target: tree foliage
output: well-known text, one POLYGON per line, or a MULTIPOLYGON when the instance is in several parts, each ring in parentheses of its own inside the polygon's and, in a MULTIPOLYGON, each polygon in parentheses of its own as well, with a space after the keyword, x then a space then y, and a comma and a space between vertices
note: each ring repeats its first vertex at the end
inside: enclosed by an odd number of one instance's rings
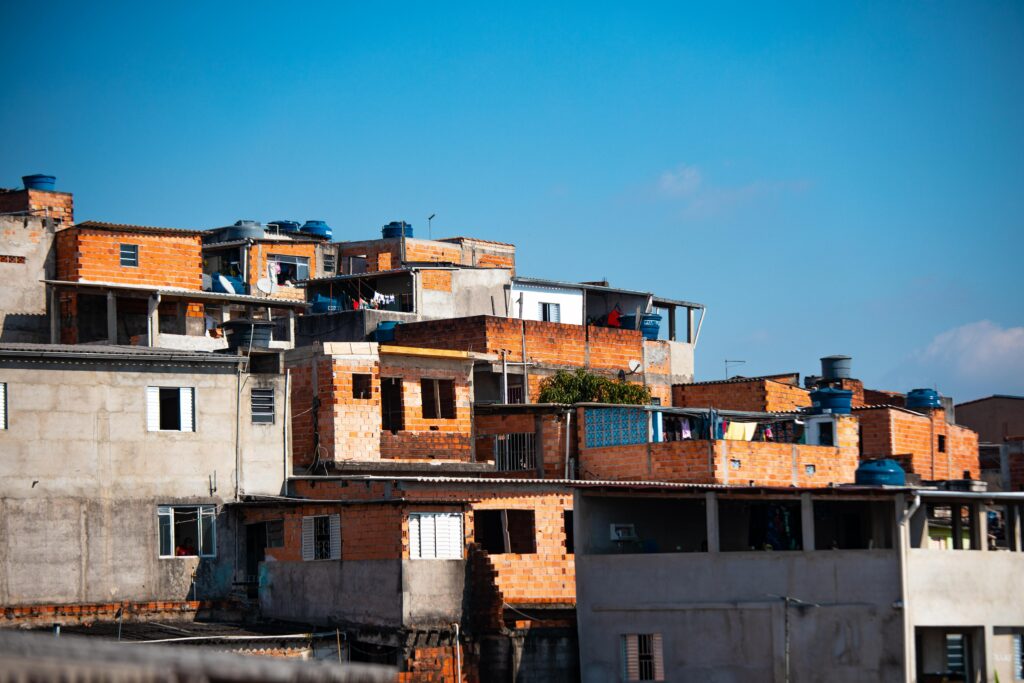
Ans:
POLYGON ((583 369, 578 369, 574 372, 560 370, 554 375, 543 380, 538 400, 542 403, 572 404, 588 402, 637 405, 645 405, 650 403, 651 395, 647 387, 622 381, 615 381, 592 374, 583 369))

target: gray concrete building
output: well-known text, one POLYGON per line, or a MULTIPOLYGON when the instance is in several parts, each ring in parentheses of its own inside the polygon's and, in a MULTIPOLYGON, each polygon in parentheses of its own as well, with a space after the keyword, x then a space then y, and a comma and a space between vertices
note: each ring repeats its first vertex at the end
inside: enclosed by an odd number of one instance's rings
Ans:
POLYGON ((0 342, 45 342, 49 337, 46 291, 40 281, 53 274, 55 258, 53 244, 56 223, 52 218, 23 214, 19 215, 0 215, 0 273, 3 277, 3 286, 0 290, 0 342))
POLYGON ((245 356, 119 346, 0 344, 0 605, 76 604, 173 600, 208 600, 226 596, 244 571, 236 560, 235 520, 226 506, 244 494, 280 494, 289 462, 287 452, 290 424, 285 376, 279 354, 245 356))
POLYGON ((854 487, 827 489, 775 489, 621 484, 578 485, 575 501, 577 607, 582 679, 588 681, 653 680, 676 681, 968 681, 1017 680, 1021 679, 1024 597, 1017 588, 1024 568, 1020 524, 1024 495, 854 487))

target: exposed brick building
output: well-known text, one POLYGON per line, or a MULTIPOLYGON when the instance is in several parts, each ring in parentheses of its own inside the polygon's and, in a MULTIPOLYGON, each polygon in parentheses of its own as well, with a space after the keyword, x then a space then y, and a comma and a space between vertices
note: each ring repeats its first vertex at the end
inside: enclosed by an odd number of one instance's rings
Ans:
POLYGON ((791 411, 811 406, 810 391, 799 386, 799 373, 787 373, 752 378, 740 377, 725 380, 676 385, 672 387, 672 406, 680 407, 713 408, 762 412, 791 411))
POLYGON ((925 480, 938 480, 968 478, 980 479, 977 433, 959 425, 947 423, 945 410, 940 408, 919 412, 896 406, 864 406, 853 411, 860 423, 861 458, 868 459, 888 457, 898 461, 908 474, 915 474, 925 480))

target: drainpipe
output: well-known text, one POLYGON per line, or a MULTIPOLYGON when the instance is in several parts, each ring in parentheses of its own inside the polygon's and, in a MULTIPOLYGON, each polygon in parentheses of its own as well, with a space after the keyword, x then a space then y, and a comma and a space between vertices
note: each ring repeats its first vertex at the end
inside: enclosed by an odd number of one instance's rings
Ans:
POLYGON ((566 414, 566 426, 565 449, 565 479, 571 479, 570 456, 571 426, 573 409, 570 408, 566 414))
MULTIPOLYGON (((530 403, 529 396, 529 380, 526 350, 525 327, 525 321, 521 321, 522 360, 523 384, 523 403, 530 403)), ((522 303, 520 307, 522 311, 522 303)))
POLYGON ((455 634, 455 644, 457 664, 457 675, 456 682, 461 683, 462 679, 461 646, 460 642, 459 627, 459 623, 453 623, 455 634))
POLYGON ((502 404, 508 404, 508 379, 507 356, 507 350, 502 349, 502 375, 501 384, 502 404))
MULTIPOLYGON (((921 506, 921 499, 920 495, 915 494, 912 503, 898 518, 897 537, 897 546, 900 576, 900 605, 902 612, 904 643, 904 681, 911 682, 911 667, 915 659, 915 648, 912 617, 908 610, 908 596, 907 591, 908 579, 907 556, 909 552, 910 538, 909 522, 921 506)), ((901 495, 898 500, 904 500, 901 495)))

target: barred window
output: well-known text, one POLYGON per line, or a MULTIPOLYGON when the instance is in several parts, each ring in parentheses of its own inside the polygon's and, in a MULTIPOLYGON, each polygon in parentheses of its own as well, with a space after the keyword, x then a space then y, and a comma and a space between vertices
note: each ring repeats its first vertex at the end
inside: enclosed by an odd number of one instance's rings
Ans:
POLYGON ((649 634, 624 634, 621 639, 623 674, 623 679, 627 681, 664 681, 664 669, 662 645, 662 638, 659 632, 649 634))
POLYGON ((122 243, 120 246, 120 265, 127 267, 139 267, 138 256, 139 246, 135 244, 126 244, 122 243))
POLYGON ((302 556, 304 561, 319 560, 334 560, 341 559, 341 540, 340 515, 335 514, 331 515, 307 516, 302 518, 302 556))

